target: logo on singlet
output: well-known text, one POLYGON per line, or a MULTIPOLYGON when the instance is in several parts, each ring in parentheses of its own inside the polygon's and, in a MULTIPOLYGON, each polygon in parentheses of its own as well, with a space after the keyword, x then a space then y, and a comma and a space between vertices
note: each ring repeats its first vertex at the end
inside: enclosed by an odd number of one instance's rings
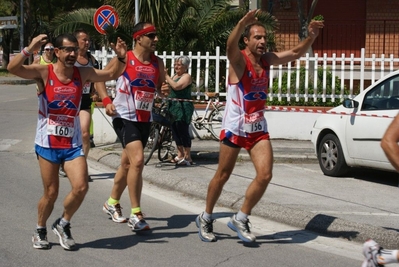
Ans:
POLYGON ((54 110, 58 110, 64 108, 70 109, 77 110, 77 107, 72 101, 68 100, 57 100, 50 102, 48 105, 49 108, 54 110))
POLYGON ((139 78, 132 81, 131 80, 130 86, 133 87, 143 87, 156 88, 155 84, 152 80, 148 79, 139 79, 139 78))
POLYGON ((267 99, 267 95, 266 93, 262 91, 257 91, 259 92, 249 92, 249 93, 244 95, 244 100, 248 101, 265 100, 267 99))
POLYGON ((62 94, 74 94, 76 92, 76 88, 74 87, 55 87, 54 90, 55 93, 62 94))
POLYGON ((155 73, 155 69, 151 67, 145 66, 138 66, 134 68, 136 69, 135 70, 138 72, 151 73, 155 73))

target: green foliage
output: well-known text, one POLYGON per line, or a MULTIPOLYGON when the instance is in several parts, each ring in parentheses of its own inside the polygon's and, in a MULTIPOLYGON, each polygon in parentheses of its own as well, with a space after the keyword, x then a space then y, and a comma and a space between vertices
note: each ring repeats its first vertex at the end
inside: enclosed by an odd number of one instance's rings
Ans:
POLYGON ((324 21, 324 17, 322 15, 318 15, 316 16, 311 20, 320 21, 324 21))
POLYGON ((14 9, 12 2, 9 0, 2 0, 2 4, 0 4, 0 17, 7 16, 11 16, 14 9))
POLYGON ((94 7, 89 9, 80 9, 66 13, 62 13, 55 17, 52 21, 52 25, 55 25, 51 29, 55 37, 60 34, 65 33, 70 33, 74 32, 77 28, 82 28, 86 30, 92 38, 98 35, 93 25, 93 16, 96 10, 94 7))
POLYGON ((0 68, 0 76, 8 76, 12 74, 9 74, 8 70, 3 68, 0 68))
MULTIPOLYGON (((272 89, 273 96, 273 100, 268 102, 268 105, 291 106, 323 106, 334 107, 339 105, 342 100, 339 96, 341 92, 341 80, 337 77, 333 77, 330 69, 327 69, 326 76, 326 88, 325 93, 327 97, 328 97, 324 103, 320 97, 318 97, 317 101, 313 101, 313 95, 315 91, 314 80, 310 75, 314 74, 309 72, 308 87, 307 93, 308 95, 308 101, 305 102, 305 98, 300 96, 299 102, 295 102, 296 87, 297 71, 291 72, 290 83, 290 91, 291 97, 289 102, 286 96, 282 97, 281 101, 274 95, 278 94, 278 80, 276 77, 273 81, 272 89), (333 93, 332 84, 333 78, 335 81, 335 101, 331 101, 329 97, 333 93)), ((301 95, 305 94, 305 85, 306 71, 304 67, 301 67, 299 73, 299 94, 301 95)), ((317 68, 317 95, 323 94, 323 68, 317 68)), ((286 95, 288 91, 287 89, 288 85, 288 74, 289 73, 285 72, 282 77, 281 94, 286 95)), ((350 91, 344 88, 344 94, 348 95, 350 91)))
MULTIPOLYGON (((147 21, 153 23, 157 28, 158 37, 157 50, 170 52, 174 51, 178 53, 182 51, 186 55, 190 50, 194 53, 199 52, 204 53, 208 51, 212 53, 218 45, 223 56, 226 52, 226 44, 229 34, 236 24, 244 15, 247 11, 243 9, 231 9, 230 4, 231 0, 186 0, 182 1, 170 0, 158 0, 154 1, 146 0, 140 0, 139 21, 147 21)), ((54 36, 64 32, 72 32, 78 28, 83 28, 88 31, 92 39, 97 46, 108 46, 108 42, 114 42, 118 36, 125 40, 130 48, 132 44, 132 29, 135 23, 135 5, 134 1, 117 0, 108 0, 104 3, 114 6, 118 13, 120 22, 117 29, 109 28, 105 37, 98 33, 93 26, 93 15, 96 9, 92 8, 84 8, 57 15, 51 22, 51 30, 54 36)), ((277 20, 267 12, 258 12, 258 20, 263 23, 268 33, 268 47, 269 51, 274 51, 276 47, 276 41, 274 32, 277 28, 277 20)))

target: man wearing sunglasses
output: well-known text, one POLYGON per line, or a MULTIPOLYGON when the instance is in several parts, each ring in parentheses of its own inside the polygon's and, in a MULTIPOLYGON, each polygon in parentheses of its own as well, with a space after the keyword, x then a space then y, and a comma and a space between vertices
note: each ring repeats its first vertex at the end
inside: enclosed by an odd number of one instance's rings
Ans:
POLYGON ((151 23, 140 22, 134 26, 133 31, 134 46, 133 50, 127 52, 126 61, 126 68, 123 74, 119 78, 116 86, 117 90, 115 98, 112 105, 105 105, 107 114, 113 117, 113 123, 114 129, 123 147, 123 152, 121 156, 121 164, 116 173, 114 179, 114 184, 109 199, 103 204, 103 211, 112 217, 113 221, 119 223, 127 222, 132 231, 150 230, 148 223, 143 218, 140 201, 143 183, 142 173, 144 166, 144 150, 149 136, 152 117, 152 106, 157 92, 161 97, 165 97, 169 89, 162 91, 161 86, 165 79, 165 75, 164 64, 161 58, 154 55, 158 40, 155 27, 151 23), (130 217, 128 220, 122 216, 121 207, 119 202, 122 194, 127 185, 128 187, 131 208, 130 217))
MULTIPOLYGON (((88 82, 84 85, 81 106, 79 115, 82 133, 83 145, 83 149, 86 159, 88 156, 91 145, 90 144, 90 126, 92 118, 91 107, 93 100, 92 95, 93 97, 95 91, 99 92, 103 95, 107 96, 105 84, 104 82, 95 83, 88 82)), ((99 67, 98 61, 91 55, 89 51, 90 45, 90 36, 85 30, 81 29, 77 29, 74 33, 74 35, 78 41, 78 45, 79 49, 77 53, 77 59, 74 66, 81 67, 94 67, 98 69, 99 67)), ((88 181, 92 181, 91 177, 88 175, 88 181)))
MULTIPOLYGON (((82 138, 79 117, 79 110, 81 101, 83 85, 87 82, 103 82, 117 78, 125 69, 126 45, 119 37, 116 44, 111 44, 117 55, 118 59, 114 58, 106 69, 102 70, 87 67, 81 68, 74 66, 77 58, 78 46, 77 38, 70 34, 62 34, 55 39, 54 46, 54 52, 57 59, 56 63, 47 65, 32 64, 27 66, 23 64, 26 59, 31 56, 32 52, 38 50, 48 39, 47 35, 41 33, 8 64, 8 72, 23 78, 39 80, 45 85, 43 89, 39 88, 38 97, 39 108, 37 128, 35 140, 35 150, 39 164, 44 192, 38 204, 38 214, 37 225, 32 238, 33 247, 39 249, 49 249, 50 245, 47 239, 47 232, 46 223, 51 214, 59 192, 59 177, 58 172, 61 165, 63 166, 71 185, 71 190, 63 200, 64 210, 62 216, 56 220, 52 226, 53 232, 58 236, 61 246, 68 251, 77 248, 70 230, 70 221, 73 215, 79 208, 88 190, 87 171, 87 163, 82 148, 82 138)), ((109 98, 102 101, 112 102, 109 98)))

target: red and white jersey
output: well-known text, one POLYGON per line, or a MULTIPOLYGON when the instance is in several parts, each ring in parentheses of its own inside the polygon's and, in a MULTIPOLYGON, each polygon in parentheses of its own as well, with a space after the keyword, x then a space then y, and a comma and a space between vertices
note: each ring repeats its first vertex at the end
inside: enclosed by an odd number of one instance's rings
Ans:
POLYGON ((123 74, 118 78, 116 86, 116 96, 112 103, 115 105, 117 115, 112 118, 122 118, 130 121, 143 122, 152 122, 152 107, 157 87, 159 76, 158 56, 152 55, 150 64, 144 64, 137 59, 132 51, 128 51, 127 56, 127 65, 123 74))
POLYGON ((264 116, 264 111, 267 98, 269 79, 269 66, 266 61, 262 61, 263 69, 262 74, 258 76, 244 50, 240 52, 244 55, 246 62, 246 67, 243 75, 238 83, 234 84, 228 84, 227 93, 225 113, 223 120, 223 130, 222 134, 228 132, 238 136, 249 137, 253 134, 259 133, 261 132, 266 133, 268 132, 266 120, 264 116))
POLYGON ((82 94, 82 82, 78 68, 74 67, 72 81, 66 84, 60 82, 53 71, 53 66, 51 63, 48 67, 48 79, 44 91, 38 95, 38 101, 39 107, 37 128, 35 142, 39 146, 47 148, 74 148, 82 145, 82 138, 80 125, 80 121, 78 116, 82 94))

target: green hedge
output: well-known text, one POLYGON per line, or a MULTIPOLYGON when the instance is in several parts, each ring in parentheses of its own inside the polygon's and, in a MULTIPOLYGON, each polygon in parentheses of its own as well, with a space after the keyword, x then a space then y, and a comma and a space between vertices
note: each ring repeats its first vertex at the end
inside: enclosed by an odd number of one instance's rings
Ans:
MULTIPOLYGON (((340 105, 341 101, 342 101, 339 97, 341 90, 341 80, 337 76, 333 77, 330 69, 328 67, 327 71, 326 82, 326 96, 332 95, 332 82, 335 78, 335 101, 331 101, 331 98, 327 98, 325 103, 320 97, 315 102, 313 98, 314 88, 314 77, 311 75, 315 72, 309 73, 308 90, 308 100, 306 103, 304 97, 300 97, 298 102, 296 102, 296 82, 297 70, 291 72, 290 85, 290 90, 291 98, 289 102, 286 97, 282 97, 280 102, 275 96, 278 92, 278 79, 273 79, 272 91, 273 95, 273 101, 268 100, 268 105, 289 106, 319 106, 334 107, 340 105)), ((317 73, 317 94, 320 95, 323 93, 323 68, 318 68, 317 73)), ((299 94, 305 94, 305 79, 306 71, 304 67, 300 67, 300 73, 299 94)), ((287 86, 288 74, 289 73, 285 72, 282 77, 281 94, 283 95, 287 93, 287 86)), ((344 87, 344 94, 347 95, 349 94, 349 90, 344 87)))

